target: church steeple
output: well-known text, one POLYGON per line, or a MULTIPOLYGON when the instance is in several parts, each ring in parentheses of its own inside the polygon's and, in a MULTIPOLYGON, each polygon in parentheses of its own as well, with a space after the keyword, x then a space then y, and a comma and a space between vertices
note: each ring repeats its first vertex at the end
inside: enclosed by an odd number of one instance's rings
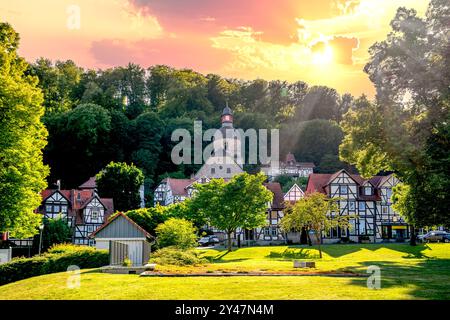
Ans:
POLYGON ((224 108, 222 113, 221 118, 222 127, 233 127, 233 114, 231 108, 229 108, 228 104, 228 100, 226 103, 226 107, 224 108))

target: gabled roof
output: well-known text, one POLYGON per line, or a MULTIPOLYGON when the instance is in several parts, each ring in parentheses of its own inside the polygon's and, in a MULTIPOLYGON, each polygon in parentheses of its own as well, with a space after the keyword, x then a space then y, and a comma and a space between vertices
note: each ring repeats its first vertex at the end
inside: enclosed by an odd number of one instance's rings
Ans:
POLYGON ((297 162, 295 158, 294 154, 293 154, 290 152, 286 155, 285 162, 292 162, 296 163, 297 162))
POLYGON ((294 190, 292 189, 296 189, 296 188, 300 190, 303 195, 304 193, 304 192, 301 187, 296 184, 298 183, 294 183, 294 185, 292 185, 292 187, 284 194, 286 195, 290 193, 292 191, 294 190))
POLYGON ((272 208, 273 209, 280 209, 284 208, 284 198, 281 186, 278 182, 272 182, 270 183, 264 183, 264 186, 273 193, 272 208))
POLYGON ((180 179, 170 178, 166 178, 162 181, 167 183, 171 190, 173 195, 186 196, 188 196, 187 189, 187 187, 196 181, 196 179, 180 179))
POLYGON ((308 178, 307 188, 306 189, 306 193, 320 192, 321 193, 325 194, 327 193, 325 187, 329 184, 330 178, 333 175, 329 174, 320 174, 316 173, 314 174, 310 174, 308 178))
POLYGON ((154 238, 153 236, 149 234, 146 230, 141 227, 135 222, 124 214, 125 213, 120 212, 114 216, 101 226, 88 237, 91 238, 95 237, 99 232, 107 227, 115 220, 120 217, 122 217, 126 219, 126 220, 140 231, 148 238, 154 238))
MULTIPOLYGON (((315 192, 319 192, 324 194, 328 194, 329 190, 329 185, 339 174, 346 170, 341 170, 336 173, 332 174, 311 174, 308 179, 307 189, 305 193, 309 194, 315 192)), ((378 191, 379 186, 387 180, 391 176, 375 176, 369 179, 363 179, 360 175, 347 173, 357 184, 358 188, 362 186, 368 181, 374 188, 374 194, 367 196, 363 194, 358 190, 358 199, 363 200, 372 201, 376 201, 380 199, 378 191)))
POLYGON ((70 197, 70 190, 61 190, 55 189, 57 190, 51 189, 46 189, 41 192, 42 202, 44 202, 49 198, 56 193, 58 193, 62 195, 69 203, 71 202, 70 197))
POLYGON ((41 192, 42 202, 43 205, 47 199, 57 192, 63 195, 69 204, 69 210, 68 215, 76 217, 77 223, 81 223, 83 219, 81 211, 89 204, 91 200, 95 197, 102 203, 105 208, 105 217, 113 213, 114 209, 113 199, 109 198, 102 198, 98 197, 93 190, 86 189, 82 190, 58 190, 46 189, 41 192))
POLYGON ((96 177, 91 177, 77 188, 81 189, 95 189, 96 187, 96 177))

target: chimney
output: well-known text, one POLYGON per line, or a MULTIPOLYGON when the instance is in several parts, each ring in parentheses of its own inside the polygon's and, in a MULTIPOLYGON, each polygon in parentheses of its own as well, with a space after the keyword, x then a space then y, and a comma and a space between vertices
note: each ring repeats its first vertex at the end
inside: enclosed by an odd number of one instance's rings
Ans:
POLYGON ((57 189, 58 190, 62 189, 61 188, 61 180, 58 179, 56 183, 57 189))

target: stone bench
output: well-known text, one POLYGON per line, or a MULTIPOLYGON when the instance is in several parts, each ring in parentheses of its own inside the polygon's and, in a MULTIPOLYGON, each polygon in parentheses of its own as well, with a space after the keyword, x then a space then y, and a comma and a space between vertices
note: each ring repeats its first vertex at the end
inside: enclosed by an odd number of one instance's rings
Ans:
POLYGON ((315 268, 315 262, 307 261, 302 261, 294 260, 294 268, 315 268))

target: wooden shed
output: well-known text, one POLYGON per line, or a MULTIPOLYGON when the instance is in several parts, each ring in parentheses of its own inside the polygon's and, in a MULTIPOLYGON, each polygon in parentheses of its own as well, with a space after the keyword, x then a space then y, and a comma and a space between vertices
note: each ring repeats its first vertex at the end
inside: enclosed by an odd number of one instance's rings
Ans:
POLYGON ((125 259, 127 258, 131 260, 133 266, 139 266, 147 264, 150 256, 151 248, 151 241, 153 241, 153 237, 146 231, 123 213, 119 213, 112 218, 89 236, 95 239, 97 249, 105 249, 109 250, 110 256, 110 265, 122 265, 125 259))

